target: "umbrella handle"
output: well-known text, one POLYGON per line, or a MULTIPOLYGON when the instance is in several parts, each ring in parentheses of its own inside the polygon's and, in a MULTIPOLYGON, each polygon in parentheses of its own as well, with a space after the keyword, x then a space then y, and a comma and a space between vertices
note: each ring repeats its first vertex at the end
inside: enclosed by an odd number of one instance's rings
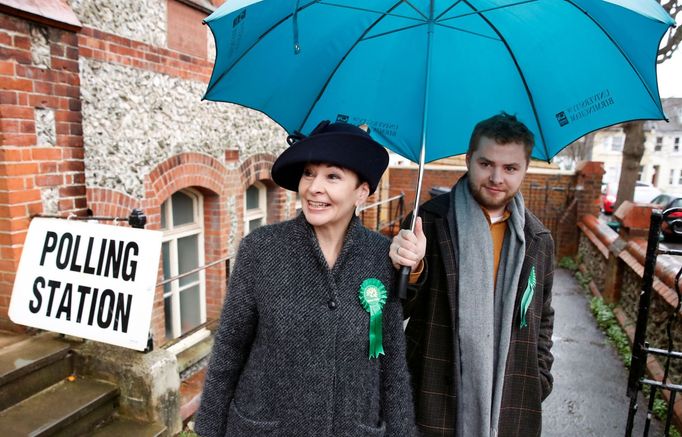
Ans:
POLYGON ((407 298, 407 287, 411 270, 411 268, 407 266, 402 266, 398 274, 397 283, 397 294, 399 298, 403 300, 407 298))

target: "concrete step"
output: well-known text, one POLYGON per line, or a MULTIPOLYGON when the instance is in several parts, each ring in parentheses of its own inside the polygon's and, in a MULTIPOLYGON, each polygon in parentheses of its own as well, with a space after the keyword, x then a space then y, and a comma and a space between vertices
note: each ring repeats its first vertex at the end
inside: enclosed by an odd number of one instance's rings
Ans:
POLYGON ((73 365, 70 353, 70 345, 51 335, 37 335, 39 336, 28 337, 8 345, 0 349, 0 411, 5 409, 62 380, 72 373, 73 365))
POLYGON ((0 428, 6 436, 78 436, 87 433, 112 415, 114 411, 114 402, 118 395, 118 390, 115 385, 101 381, 78 378, 72 381, 64 380, 11 407, 0 412, 0 428))
POLYGON ((214 339, 214 335, 209 335, 208 337, 181 352, 177 354, 178 371, 181 376, 187 371, 191 374, 195 373, 196 369, 189 369, 204 360, 206 363, 204 363, 199 367, 203 367, 207 364, 208 357, 212 350, 214 339))
POLYGON ((0 349, 1 349, 12 344, 24 340, 30 336, 27 334, 17 333, 1 330, 0 331, 0 349))
POLYGON ((166 426, 156 423, 150 423, 140 422, 121 417, 115 417, 113 420, 107 423, 96 430, 89 436, 94 437, 161 437, 166 430, 166 426))

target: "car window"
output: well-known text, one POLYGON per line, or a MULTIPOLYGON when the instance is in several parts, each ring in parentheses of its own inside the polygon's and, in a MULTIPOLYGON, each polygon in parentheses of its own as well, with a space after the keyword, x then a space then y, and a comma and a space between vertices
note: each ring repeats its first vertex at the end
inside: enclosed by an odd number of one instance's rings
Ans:
POLYGON ((669 207, 672 208, 682 207, 682 199, 678 198, 679 199, 676 199, 672 202, 671 202, 669 207))
POLYGON ((658 196, 650 203, 660 204, 664 205, 667 204, 673 200, 675 198, 669 195, 663 194, 658 196))

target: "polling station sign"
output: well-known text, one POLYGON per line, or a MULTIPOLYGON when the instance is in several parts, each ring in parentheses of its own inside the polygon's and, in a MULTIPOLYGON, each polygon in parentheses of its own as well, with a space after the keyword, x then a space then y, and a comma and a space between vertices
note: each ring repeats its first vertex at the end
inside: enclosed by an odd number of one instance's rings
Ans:
POLYGON ((159 262, 162 232, 156 231, 59 219, 34 218, 30 225, 17 272, 9 308, 9 318, 16 323, 143 351, 147 342, 159 262))

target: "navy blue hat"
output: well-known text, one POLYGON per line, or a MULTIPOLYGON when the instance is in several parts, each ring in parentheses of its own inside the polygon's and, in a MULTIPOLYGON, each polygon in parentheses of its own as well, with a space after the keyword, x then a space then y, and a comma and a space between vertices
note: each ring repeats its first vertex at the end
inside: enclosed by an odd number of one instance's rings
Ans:
POLYGON ((369 134, 362 129, 351 124, 339 122, 334 123, 324 120, 307 137, 297 132, 286 139, 290 146, 276 160, 271 170, 272 178, 279 186, 292 191, 298 191, 298 186, 304 167, 308 163, 328 163, 354 171, 362 182, 367 182, 370 189, 370 195, 374 192, 388 164, 389 159, 387 151, 378 143, 371 138, 369 134))

